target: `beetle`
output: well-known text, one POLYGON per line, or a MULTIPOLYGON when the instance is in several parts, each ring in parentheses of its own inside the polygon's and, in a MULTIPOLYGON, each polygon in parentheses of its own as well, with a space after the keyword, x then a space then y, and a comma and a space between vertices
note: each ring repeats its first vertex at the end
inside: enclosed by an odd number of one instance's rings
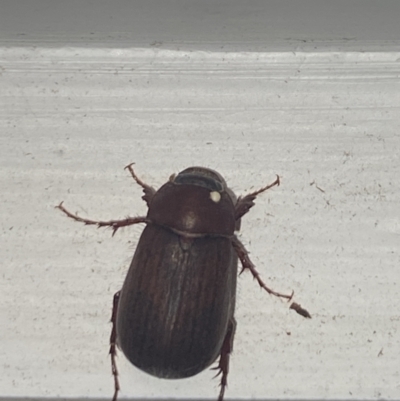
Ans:
POLYGON ((128 217, 122 220, 98 221, 83 218, 71 213, 60 203, 57 207, 69 217, 84 224, 112 228, 114 234, 119 228, 140 223, 146 224, 139 241, 122 288, 114 296, 111 323, 110 350, 114 387, 113 401, 117 401, 117 396, 120 388, 116 363, 117 345, 134 366, 156 377, 172 379, 191 377, 204 370, 220 358, 216 368, 221 376, 219 401, 223 400, 227 379, 236 325, 234 316, 236 293, 236 281, 239 259, 242 266, 241 273, 248 268, 261 287, 270 294, 290 300, 294 296, 276 292, 265 285, 250 259, 247 250, 234 233, 240 230, 241 219, 252 207, 257 196, 269 189, 280 184, 279 175, 273 183, 238 199, 220 174, 208 168, 200 167, 190 167, 173 176, 157 191, 137 177, 131 164, 126 167, 135 181, 142 187, 148 210, 146 217, 128 217))

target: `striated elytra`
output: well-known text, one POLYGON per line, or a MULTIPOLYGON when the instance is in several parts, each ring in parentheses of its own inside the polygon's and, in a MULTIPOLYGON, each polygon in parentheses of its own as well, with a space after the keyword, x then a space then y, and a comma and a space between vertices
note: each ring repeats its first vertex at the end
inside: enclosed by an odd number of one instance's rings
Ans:
POLYGON ((85 224, 112 228, 114 234, 119 228, 140 223, 146 224, 138 244, 122 288, 114 297, 110 350, 115 386, 113 401, 117 399, 119 389, 118 374, 116 366, 116 345, 120 348, 131 363, 140 369, 156 377, 173 379, 190 377, 202 371, 219 358, 217 368, 221 376, 219 401, 223 400, 229 368, 229 357, 232 350, 236 323, 234 317, 238 259, 242 265, 242 271, 248 268, 263 289, 272 295, 291 299, 293 294, 287 295, 275 292, 264 284, 250 259, 246 250, 234 233, 240 229, 241 217, 249 211, 258 195, 279 183, 279 176, 273 183, 243 197, 237 198, 220 174, 210 169, 201 167, 190 167, 173 176, 157 191, 137 177, 131 165, 126 167, 144 192, 143 198, 148 207, 147 217, 129 217, 123 220, 97 221, 82 218, 67 211, 61 203, 58 207, 68 216, 85 224))

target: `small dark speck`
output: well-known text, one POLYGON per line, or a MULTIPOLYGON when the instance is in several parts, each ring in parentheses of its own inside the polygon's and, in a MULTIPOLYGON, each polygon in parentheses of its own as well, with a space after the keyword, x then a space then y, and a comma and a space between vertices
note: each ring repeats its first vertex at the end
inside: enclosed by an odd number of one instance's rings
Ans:
POLYGON ((153 41, 150 45, 150 46, 155 47, 161 47, 163 43, 162 41, 153 41))

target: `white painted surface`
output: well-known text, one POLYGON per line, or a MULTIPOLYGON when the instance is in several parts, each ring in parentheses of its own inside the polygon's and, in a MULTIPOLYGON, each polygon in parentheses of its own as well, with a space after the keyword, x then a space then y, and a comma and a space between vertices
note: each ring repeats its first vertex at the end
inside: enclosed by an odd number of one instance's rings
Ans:
MULTIPOLYGON (((237 313, 238 327, 227 393, 228 398, 400 398, 399 284, 400 126, 400 53, 386 44, 382 52, 353 52, 327 47, 318 51, 234 52, 205 51, 205 45, 179 51, 173 46, 91 47, 23 46, 10 46, 11 29, 0 47, 0 130, 1 301, 0 396, 110 397, 113 391, 108 355, 109 317, 113 293, 120 288, 141 228, 124 229, 112 239, 109 231, 85 227, 67 219, 53 208, 63 199, 67 208, 88 217, 106 219, 146 213, 140 191, 122 167, 134 160, 139 177, 156 187, 164 183, 170 174, 191 165, 203 165, 220 171, 238 195, 259 187, 281 175, 282 185, 261 196, 243 222, 241 237, 264 279, 277 290, 295 290, 295 299, 310 311, 314 318, 307 321, 288 309, 286 304, 260 291, 248 273, 240 277, 237 313)), ((218 380, 212 380, 212 370, 190 379, 174 381, 157 380, 133 368, 120 356, 122 397, 216 397, 218 380)), ((253 11, 247 26, 259 14, 253 11)))

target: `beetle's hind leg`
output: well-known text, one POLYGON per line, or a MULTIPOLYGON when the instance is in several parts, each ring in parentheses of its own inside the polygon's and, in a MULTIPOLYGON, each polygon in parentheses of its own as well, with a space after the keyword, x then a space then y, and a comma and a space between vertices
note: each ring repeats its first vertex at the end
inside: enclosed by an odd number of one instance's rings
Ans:
POLYGON ((227 386, 227 379, 229 371, 229 364, 230 354, 232 354, 234 337, 236 329, 236 320, 232 317, 228 325, 228 329, 223 342, 220 353, 220 358, 217 367, 212 369, 218 370, 217 376, 221 375, 220 390, 218 401, 223 401, 225 390, 227 386))
POLYGON ((261 278, 258 272, 249 257, 248 252, 244 246, 235 235, 232 240, 232 244, 242 264, 242 269, 240 275, 245 269, 249 269, 255 279, 256 279, 260 286, 270 294, 278 297, 285 298, 289 301, 293 298, 294 292, 290 295, 280 293, 273 290, 266 286, 266 285, 261 278))
POLYGON ((110 227, 113 231, 112 235, 114 236, 115 232, 120 228, 135 224, 142 223, 147 223, 146 217, 128 217, 125 219, 119 220, 101 221, 97 221, 89 219, 82 218, 77 215, 70 212, 63 206, 63 201, 55 208, 59 209, 69 217, 76 221, 84 223, 86 225, 96 225, 98 228, 103 227, 110 227))
POLYGON ((239 219, 248 212, 250 208, 254 207, 254 201, 258 195, 277 185, 278 187, 280 184, 280 179, 278 175, 277 174, 276 179, 273 183, 266 186, 258 190, 238 199, 235 208, 235 219, 237 220, 239 219))
POLYGON ((131 175, 138 185, 140 185, 143 189, 144 195, 142 198, 146 203, 149 207, 149 205, 152 199, 156 192, 156 190, 155 189, 144 182, 137 176, 132 167, 134 164, 133 162, 125 167, 125 169, 128 169, 131 175))
POLYGON ((111 361, 112 373, 114 380, 114 393, 112 401, 117 401, 118 391, 119 393, 120 387, 118 377, 118 372, 116 363, 117 349, 117 341, 116 322, 120 292, 119 290, 114 296, 113 301, 112 315, 111 317, 112 329, 110 337, 110 346, 109 353, 111 357, 111 361))

